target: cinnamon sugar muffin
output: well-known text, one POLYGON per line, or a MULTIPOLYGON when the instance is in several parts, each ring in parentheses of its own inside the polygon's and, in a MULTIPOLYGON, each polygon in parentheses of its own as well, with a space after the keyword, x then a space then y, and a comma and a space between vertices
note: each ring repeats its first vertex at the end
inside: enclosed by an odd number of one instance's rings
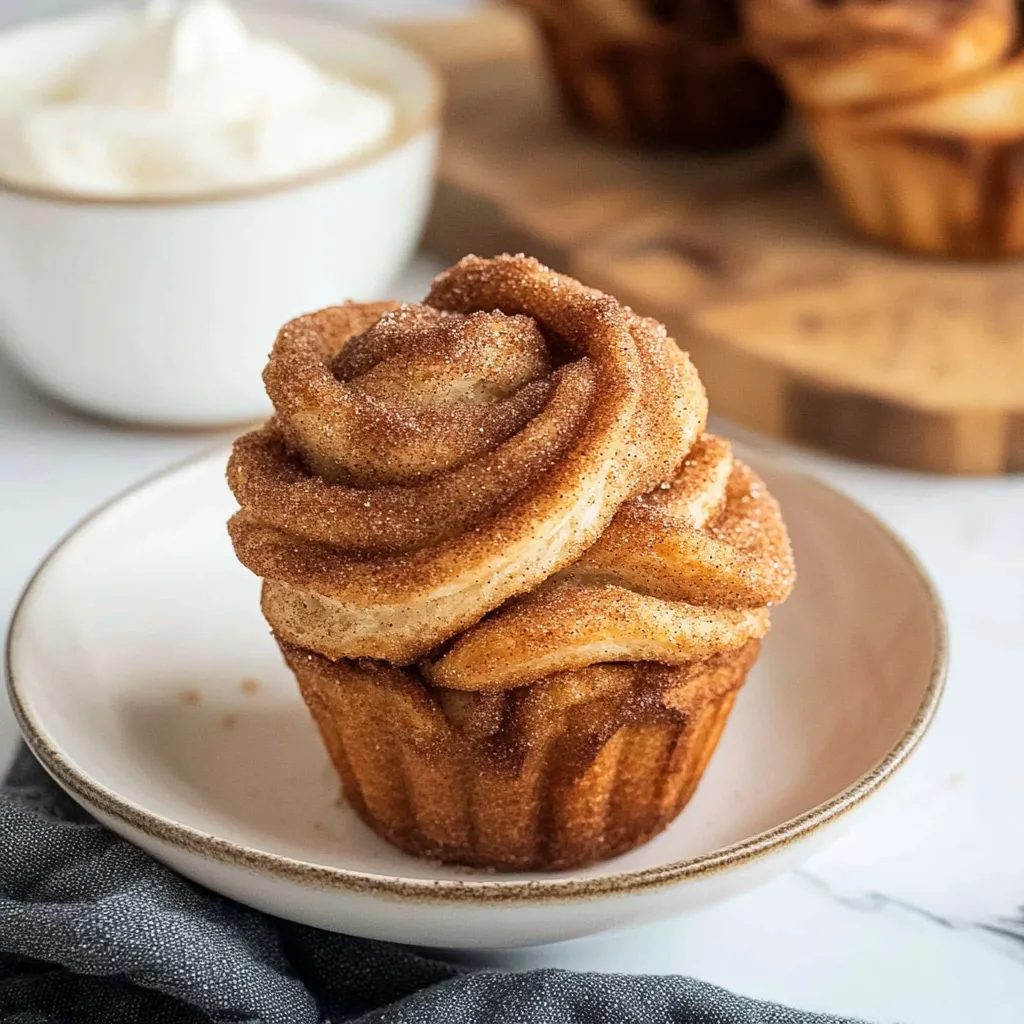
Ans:
POLYGON ((304 317, 283 328, 264 376, 276 416, 236 443, 227 476, 241 507, 228 526, 240 561, 264 579, 262 609, 311 709, 352 806, 383 837, 416 855, 471 865, 511 869, 551 869, 587 863, 621 853, 655 835, 678 814, 697 786, 769 625, 769 607, 787 596, 795 578, 788 539, 776 502, 725 441, 704 434, 707 402, 695 369, 658 324, 526 257, 468 258, 438 278, 423 305, 348 305, 304 317))
POLYGON ((785 115, 785 98, 776 80, 750 54, 739 28, 736 0, 514 0, 534 14, 557 85, 570 113, 581 123, 613 139, 642 145, 712 151, 737 149, 769 140, 779 128, 785 115))
POLYGON ((1018 169, 1024 138, 1024 51, 1021 46, 1022 6, 1017 0, 744 0, 748 27, 754 49, 780 74, 801 107, 827 176, 853 222, 866 234, 891 245, 932 254, 971 258, 999 257, 1024 253, 1024 176, 1018 169))

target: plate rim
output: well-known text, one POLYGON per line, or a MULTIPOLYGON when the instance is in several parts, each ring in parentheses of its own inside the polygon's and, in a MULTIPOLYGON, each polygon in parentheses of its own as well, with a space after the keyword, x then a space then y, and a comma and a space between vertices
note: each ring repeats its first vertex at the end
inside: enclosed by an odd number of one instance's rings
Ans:
POLYGON ((917 555, 896 532, 856 499, 776 455, 752 450, 748 457, 854 506, 904 558, 922 586, 936 639, 928 684, 908 728, 882 759, 848 786, 804 813, 718 850, 653 867, 582 879, 548 878, 541 874, 533 880, 505 881, 468 876, 464 879, 421 879, 369 873, 317 864, 257 849, 215 836, 159 815, 124 798, 97 781, 66 758, 33 715, 13 664, 27 601, 44 574, 75 538, 103 515, 139 493, 200 464, 226 458, 231 446, 221 443, 163 468, 124 488, 83 516, 52 546, 26 582, 16 602, 4 645, 4 671, 8 698, 24 740, 35 757, 61 787, 88 810, 100 812, 135 832, 195 856, 303 886, 408 902, 444 904, 518 905, 573 902, 601 897, 636 895, 719 874, 760 860, 810 836, 853 810, 888 781, 911 756, 930 728, 944 695, 949 661, 948 620, 937 589, 917 555))

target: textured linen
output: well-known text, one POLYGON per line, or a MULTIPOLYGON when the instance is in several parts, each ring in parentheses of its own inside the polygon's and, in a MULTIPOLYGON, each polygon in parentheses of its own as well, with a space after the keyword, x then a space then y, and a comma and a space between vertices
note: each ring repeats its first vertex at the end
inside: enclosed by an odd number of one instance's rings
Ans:
POLYGON ((271 918, 190 883, 92 820, 53 784, 27 751, 22 751, 0 795, 0 1021, 9 1024, 310 1024, 349 1021, 359 1024, 798 1024, 842 1024, 838 1018, 808 1014, 738 997, 708 984, 686 978, 601 975, 549 970, 521 974, 469 973, 395 945, 333 934, 271 918))

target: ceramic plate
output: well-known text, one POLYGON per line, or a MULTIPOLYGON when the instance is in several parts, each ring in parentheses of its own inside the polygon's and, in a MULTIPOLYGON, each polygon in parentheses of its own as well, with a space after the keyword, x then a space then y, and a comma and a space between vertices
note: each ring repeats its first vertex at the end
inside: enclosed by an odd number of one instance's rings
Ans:
POLYGON ((760 457, 750 460, 780 500, 793 538, 800 577, 794 596, 776 613, 773 631, 732 715, 721 745, 692 803, 665 833, 637 851, 590 869, 548 874, 487 874, 421 862, 395 850, 373 835, 338 798, 338 786, 319 739, 258 610, 259 582, 235 561, 223 524, 236 507, 224 481, 224 450, 145 483, 94 514, 59 545, 30 582, 14 618, 8 643, 8 680, 14 707, 29 745, 56 780, 107 825, 185 875, 226 895, 282 917, 349 933, 434 946, 497 948, 557 941, 679 913, 762 882, 807 857, 904 763, 928 727, 940 698, 945 666, 945 630, 935 592, 908 550, 872 516, 829 487, 760 457))

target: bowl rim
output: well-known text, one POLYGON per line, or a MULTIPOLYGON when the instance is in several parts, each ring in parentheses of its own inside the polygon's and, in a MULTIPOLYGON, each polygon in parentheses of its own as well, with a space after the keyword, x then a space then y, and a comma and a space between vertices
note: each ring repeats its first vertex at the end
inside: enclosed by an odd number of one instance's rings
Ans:
POLYGON ((530 880, 502 881, 467 875, 466 879, 421 879, 379 875, 311 863, 249 847, 198 830, 155 813, 117 795, 67 759, 35 718, 15 667, 17 645, 28 598, 50 565, 83 530, 116 506, 155 485, 206 462, 226 459, 228 450, 223 444, 175 463, 122 490, 79 520, 49 551, 25 585, 17 601, 6 638, 4 664, 8 697, 26 744, 48 773, 78 802, 159 843, 197 857, 302 886, 412 903, 497 905, 531 905, 574 902, 602 897, 636 895, 727 871, 764 858, 810 836, 851 811, 888 781, 913 753, 929 729, 942 699, 948 667, 948 630, 945 612, 935 587, 923 565, 903 539, 865 507, 833 486, 773 455, 755 452, 750 460, 789 475, 856 507, 903 557, 923 589, 936 639, 928 683, 920 704, 905 732, 881 760, 842 791, 803 813, 762 832, 708 853, 648 868, 580 879, 549 878, 541 874, 530 880))
MULTIPOLYGON (((419 66, 428 80, 429 95, 423 113, 391 131, 374 146, 328 164, 266 181, 236 186, 221 186, 192 192, 115 195, 92 194, 48 185, 32 185, 0 174, 0 193, 59 205, 93 207, 161 209, 198 207, 285 194, 341 178, 392 155, 420 136, 440 127, 446 91, 443 76, 435 64, 386 29, 345 18, 310 0, 292 0, 287 6, 283 0, 242 0, 241 11, 330 25, 345 32, 386 43, 405 61, 419 66)), ((35 21, 60 20, 59 16, 51 19, 26 19, 20 24, 29 25, 35 21)))

